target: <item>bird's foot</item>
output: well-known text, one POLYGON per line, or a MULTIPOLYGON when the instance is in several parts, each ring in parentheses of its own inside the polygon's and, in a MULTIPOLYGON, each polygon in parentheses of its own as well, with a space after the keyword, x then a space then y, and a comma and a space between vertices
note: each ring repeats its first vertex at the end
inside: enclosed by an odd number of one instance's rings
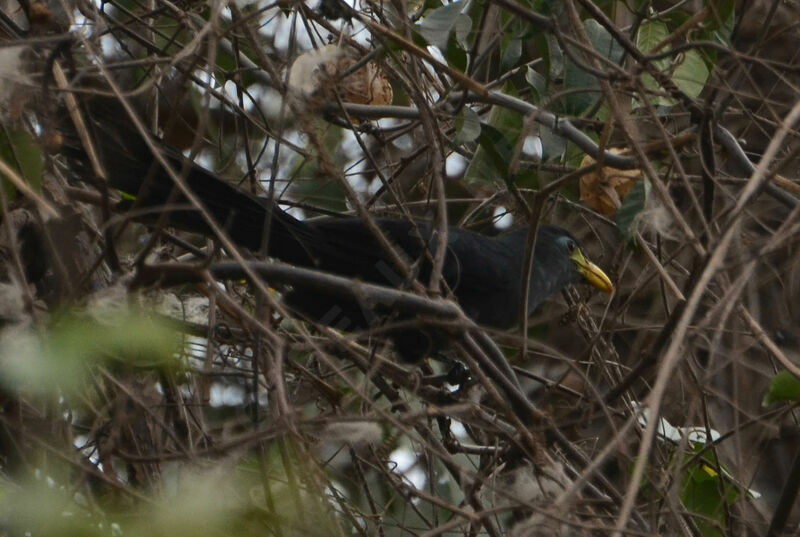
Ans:
POLYGON ((471 379, 470 370, 464 363, 458 360, 453 360, 449 370, 446 374, 446 379, 449 384, 460 387, 468 383, 471 379))
POLYGON ((428 385, 441 386, 445 384, 458 387, 459 389, 467 387, 474 381, 467 366, 463 362, 456 360, 447 360, 449 368, 445 373, 436 375, 430 374, 432 371, 429 365, 427 370, 423 368, 423 373, 430 373, 423 376, 423 384, 428 385))

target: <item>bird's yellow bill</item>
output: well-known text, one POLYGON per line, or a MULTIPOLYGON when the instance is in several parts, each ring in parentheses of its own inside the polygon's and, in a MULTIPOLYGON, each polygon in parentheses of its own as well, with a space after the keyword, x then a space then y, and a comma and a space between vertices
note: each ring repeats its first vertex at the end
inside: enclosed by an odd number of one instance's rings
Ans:
POLYGON ((614 290, 614 285, 606 274, 596 265, 588 260, 579 249, 575 249, 570 258, 576 263, 578 272, 585 278, 588 283, 605 292, 609 293, 614 290))

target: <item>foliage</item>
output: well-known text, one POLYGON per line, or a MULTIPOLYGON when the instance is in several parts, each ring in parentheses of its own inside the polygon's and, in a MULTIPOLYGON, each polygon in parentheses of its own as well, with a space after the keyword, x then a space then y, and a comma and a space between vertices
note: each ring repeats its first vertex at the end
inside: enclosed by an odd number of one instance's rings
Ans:
MULTIPOLYGON (((30 133, 22 129, 12 127, 1 129, 0 134, 0 159, 21 175, 24 180, 35 190, 39 190, 41 186, 43 167, 42 151, 30 133)), ((16 190, 12 182, 0 175, 3 180, 3 186, 7 197, 12 197, 16 195, 16 190)))
POLYGON ((763 406, 769 406, 779 402, 795 402, 800 401, 800 380, 793 373, 784 370, 776 374, 770 381, 768 390, 765 395, 763 402, 763 406))

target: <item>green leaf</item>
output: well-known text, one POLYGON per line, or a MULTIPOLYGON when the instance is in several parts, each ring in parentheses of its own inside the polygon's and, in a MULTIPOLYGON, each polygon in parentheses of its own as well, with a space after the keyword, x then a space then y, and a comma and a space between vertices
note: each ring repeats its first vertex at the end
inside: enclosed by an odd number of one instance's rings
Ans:
POLYGON ((544 77, 531 67, 529 66, 527 69, 525 77, 526 80, 534 90, 536 103, 540 102, 543 95, 544 95, 546 88, 546 81, 544 77))
POLYGON ((505 179, 508 175, 508 167, 513 155, 513 145, 502 131, 490 125, 482 125, 479 141, 479 147, 465 174, 465 179, 470 183, 479 182, 490 183, 498 179, 505 179))
MULTIPOLYGON (((217 68, 212 71, 214 77, 220 85, 224 85, 227 81, 228 74, 236 72, 237 64, 232 55, 225 49, 219 46, 217 50, 216 63, 217 68)), ((248 70, 242 69, 242 73, 247 73, 248 70)))
MULTIPOLYGON (((499 179, 504 181, 508 179, 508 168, 510 164, 523 127, 523 117, 518 113, 501 108, 495 107, 490 114, 488 121, 482 125, 480 134, 478 138, 479 146, 465 174, 465 180, 469 183, 490 183, 499 179)), ((514 94, 513 86, 507 84, 503 91, 509 94, 514 94)))
POLYGON ((684 54, 679 64, 673 72, 672 79, 678 88, 691 98, 697 97, 705 86, 710 74, 709 70, 700 53, 695 49, 691 49, 684 54))
MULTIPOLYGON (((670 77, 672 81, 683 93, 692 98, 697 97, 705 86, 708 80, 710 72, 701 54, 695 49, 691 49, 676 57, 674 63, 668 57, 652 62, 653 67, 660 71, 672 70, 670 77)), ((669 35, 669 28, 662 22, 646 22, 641 26, 637 35, 637 47, 646 55, 669 35)), ((654 92, 663 93, 663 89, 650 74, 643 74, 642 81, 644 87, 654 92)), ((658 95, 652 102, 654 106, 673 106, 677 103, 673 98, 663 95, 658 95)), ((641 102, 634 100, 633 108, 641 107, 641 102)))
MULTIPOLYGON (((0 128, 0 158, 20 175, 34 191, 40 191, 44 166, 41 149, 31 134, 26 130, 19 128, 5 128, 0 128)), ((6 177, 0 174, 7 195, 12 198, 17 191, 6 177)))
POLYGON ((644 210, 649 194, 651 187, 649 181, 645 178, 635 184, 628 195, 624 199, 620 208, 615 217, 616 224, 625 238, 630 238, 632 234, 632 227, 638 215, 644 210))
MULTIPOLYGON (((669 35, 669 31, 665 23, 658 21, 648 21, 641 24, 637 34, 636 43, 637 48, 643 53, 648 54, 669 35)), ((652 63, 660 69, 665 69, 669 64, 669 60, 665 58, 652 63)))
POLYGON ((446 50, 442 50, 449 65, 463 72, 467 69, 467 54, 464 48, 459 43, 454 33, 448 41, 448 44, 446 50))
MULTIPOLYGON (((595 76, 586 71, 567 56, 564 77, 564 84, 565 90, 578 90, 569 92, 564 99, 565 113, 579 115, 592 106, 599 100, 599 84, 595 76)), ((597 53, 615 63, 619 63, 623 53, 623 48, 606 29, 593 19, 589 19, 584 22, 584 28, 589 38, 593 48, 597 53)), ((583 52, 573 48, 572 52, 584 65, 590 65, 583 52)))
POLYGON ((550 129, 541 125, 539 131, 539 135, 542 145, 542 163, 554 159, 559 159, 565 155, 568 145, 564 137, 557 135, 550 129))
POLYGON ((472 19, 467 15, 462 12, 456 20, 455 26, 453 30, 453 37, 462 49, 467 50, 470 48, 468 38, 472 28, 472 19))
MULTIPOLYGON (((641 25, 637 34, 636 44, 638 49, 645 54, 649 54, 651 50, 665 39, 669 34, 669 30, 663 22, 655 21, 653 22, 646 22, 641 25)), ((646 73, 642 75, 642 84, 645 89, 658 93, 663 92, 663 90, 651 74, 646 73)), ((654 106, 672 106, 677 102, 673 99, 663 95, 653 96, 648 96, 654 106)), ((662 71, 670 67, 670 63, 668 58, 654 61, 650 64, 657 70, 662 71)), ((642 106, 642 101, 635 99, 633 105, 634 109, 642 106)))
POLYGON ((541 185, 539 170, 533 167, 529 168, 522 168, 514 177, 514 184, 520 188, 539 189, 541 185))
POLYGON ((466 15, 462 15, 463 3, 458 1, 443 6, 431 12, 424 17, 419 25, 419 29, 420 33, 429 44, 436 46, 442 50, 446 50, 450 33, 456 28, 457 24, 462 24, 461 28, 457 32, 463 33, 465 23, 471 28, 471 20, 466 15), (464 16, 467 21, 459 23, 458 20, 464 16))
POLYGON ((620 63, 623 53, 623 48, 609 32, 594 19, 589 19, 583 22, 585 30, 594 49, 600 54, 609 60, 615 63, 620 63))
POLYGON ((454 144, 459 145, 471 142, 478 138, 481 132, 480 118, 476 112, 470 108, 466 106, 462 108, 461 113, 457 116, 455 124, 456 128, 456 134, 453 140, 454 144))
MULTIPOLYGON (((566 150, 564 155, 563 162, 566 167, 570 169, 576 169, 581 167, 583 159, 585 158, 585 152, 574 143, 568 142, 566 146, 566 150)), ((592 133, 586 133, 596 142, 596 134, 592 133)))
MULTIPOLYGON (((701 458, 696 458, 694 453, 684 455, 684 461, 689 464, 681 477, 681 482, 679 492, 681 502, 689 512, 699 515, 693 519, 703 537, 721 537, 728 524, 726 515, 728 506, 730 506, 738 499, 739 495, 736 484, 725 475, 725 470, 721 474, 716 471, 718 464, 713 454, 709 452, 701 458)), ((698 446, 698 450, 704 447, 698 446)))
POLYGON ((785 370, 776 374, 771 380, 767 393, 763 399, 762 406, 770 406, 778 402, 791 402, 800 401, 800 380, 793 374, 785 370))
POLYGON ((544 57, 547 63, 548 68, 547 73, 550 80, 558 79, 564 76, 565 66, 565 56, 559 45, 558 41, 555 36, 547 33, 541 43, 537 42, 537 47, 541 47, 542 50, 545 50, 549 53, 544 57))
POLYGON ((713 16, 707 19, 707 21, 712 21, 708 28, 714 40, 719 43, 726 46, 730 45, 730 38, 732 34, 736 17, 735 12, 736 0, 721 0, 715 3, 715 11, 713 16))
POLYGON ((507 43, 502 52, 501 65, 501 71, 504 72, 512 69, 520 58, 522 53, 522 40, 518 38, 513 38, 507 43))

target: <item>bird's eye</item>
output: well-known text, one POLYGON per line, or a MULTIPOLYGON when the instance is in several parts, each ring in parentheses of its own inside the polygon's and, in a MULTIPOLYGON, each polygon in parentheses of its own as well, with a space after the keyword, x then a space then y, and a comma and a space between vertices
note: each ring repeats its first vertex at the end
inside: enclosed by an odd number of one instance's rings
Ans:
POLYGON ((569 239, 566 244, 568 252, 571 254, 574 253, 577 248, 577 245, 574 240, 569 239))

